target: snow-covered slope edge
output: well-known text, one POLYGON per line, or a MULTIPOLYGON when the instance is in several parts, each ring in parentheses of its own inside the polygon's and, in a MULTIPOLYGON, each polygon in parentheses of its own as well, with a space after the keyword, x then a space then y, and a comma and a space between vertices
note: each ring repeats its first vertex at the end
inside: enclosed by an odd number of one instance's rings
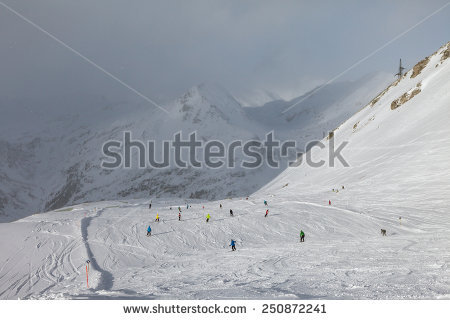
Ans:
MULTIPOLYGON (((325 165, 319 168, 312 168, 304 164, 299 167, 291 167, 262 190, 266 192, 274 192, 280 187, 289 182, 289 187, 307 188, 311 182, 328 190, 334 187, 357 184, 358 188, 370 194, 370 189, 376 186, 386 190, 386 197, 404 194, 404 201, 409 203, 413 192, 421 191, 416 195, 423 197, 427 187, 440 185, 430 197, 443 199, 450 194, 447 183, 450 172, 450 168, 447 164, 450 159, 450 147, 447 136, 450 132, 448 125, 450 118, 450 95, 448 91, 450 78, 450 66, 448 55, 450 44, 446 44, 435 53, 422 61, 374 98, 368 105, 337 128, 322 142, 328 146, 332 135, 336 148, 343 142, 349 143, 344 148, 342 154, 350 166, 346 169, 338 160, 335 167, 325 165)), ((315 148, 311 151, 311 158, 328 160, 328 147, 323 150, 315 148)), ((424 205, 423 201, 418 201, 419 205, 424 205)))

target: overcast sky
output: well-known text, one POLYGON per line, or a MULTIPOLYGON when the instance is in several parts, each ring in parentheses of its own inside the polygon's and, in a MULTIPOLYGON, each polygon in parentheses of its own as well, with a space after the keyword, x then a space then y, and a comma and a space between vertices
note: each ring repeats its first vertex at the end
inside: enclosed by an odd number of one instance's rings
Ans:
MULTIPOLYGON (((119 78, 158 102, 165 102, 180 95, 189 88, 202 82, 217 82, 238 96, 257 90, 267 90, 286 98, 297 96, 338 74, 447 3, 447 0, 411 1, 290 1, 198 0, 194 1, 108 0, 0 0, 119 78)), ((32 26, 0 5, 0 97, 29 99, 70 94, 102 95, 114 99, 133 96, 131 92, 32 26)), ((347 74, 342 79, 355 79, 370 72, 383 71, 395 73, 400 57, 408 68, 450 40, 450 5, 440 12, 382 50, 347 74)))

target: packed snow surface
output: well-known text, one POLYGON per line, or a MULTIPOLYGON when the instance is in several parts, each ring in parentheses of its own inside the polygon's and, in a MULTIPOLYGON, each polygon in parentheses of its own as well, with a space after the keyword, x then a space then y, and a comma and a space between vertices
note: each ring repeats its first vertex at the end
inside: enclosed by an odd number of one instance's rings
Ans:
MULTIPOLYGON (((26 298, 30 299, 79 298, 229 299, 238 298, 322 299, 347 298, 450 298, 450 288, 448 243, 450 243, 449 222, 433 210, 433 204, 426 213, 406 208, 386 205, 383 210, 373 210, 367 201, 359 210, 345 203, 329 206, 320 195, 302 196, 287 190, 268 199, 268 208, 263 205, 263 198, 224 200, 220 210, 219 203, 195 204, 188 211, 182 202, 182 220, 178 222, 177 203, 172 203, 172 211, 168 202, 154 202, 152 209, 148 209, 148 201, 120 202, 107 202, 73 207, 71 211, 44 213, 0 226, 0 235, 2 244, 0 294, 1 299, 26 298), (89 289, 86 282, 86 262, 90 260, 89 289), (231 238, 237 241, 237 251, 233 252, 229 246, 231 238), (299 242, 300 228, 306 232, 305 243, 299 242), (152 226, 152 236, 146 237, 146 231, 148 225, 152 226), (380 235, 380 228, 388 229, 386 238, 380 235), (211 214, 211 220, 206 224, 206 213, 211 214), (157 211, 161 222, 154 222, 157 211), (228 214, 231 207, 234 212, 233 218, 228 214), (266 208, 270 209, 268 217, 264 217, 266 208), (402 222, 397 221, 402 214, 402 222)), ((351 189, 341 193, 355 194, 351 189)))

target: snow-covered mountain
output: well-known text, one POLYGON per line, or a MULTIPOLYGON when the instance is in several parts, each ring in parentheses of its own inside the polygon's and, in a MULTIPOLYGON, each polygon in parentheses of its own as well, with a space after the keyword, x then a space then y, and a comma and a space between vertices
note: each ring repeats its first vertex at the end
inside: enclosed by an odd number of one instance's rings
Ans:
MULTIPOLYGON (((181 115, 181 120, 189 125, 192 124, 201 124, 202 127, 211 123, 215 125, 218 122, 225 122, 230 125, 242 126, 242 124, 250 122, 239 102, 229 93, 218 85, 202 84, 192 88, 175 102, 175 114, 177 111, 181 115)), ((198 126, 193 127, 198 128, 198 126)))
MULTIPOLYGON (((449 185, 445 182, 450 174, 450 149, 446 139, 450 117, 450 96, 448 92, 450 69, 449 61, 450 44, 448 43, 432 55, 419 62, 399 79, 378 94, 368 105, 341 124, 323 141, 328 147, 331 137, 336 147, 343 142, 349 143, 343 150, 344 159, 351 165, 344 168, 338 160, 335 167, 324 166, 319 169, 313 169, 307 166, 291 167, 264 188, 265 192, 273 192, 288 182, 289 187, 305 189, 313 182, 317 188, 323 187, 327 189, 331 186, 352 185, 352 190, 345 193, 360 192, 357 197, 370 198, 375 195, 380 202, 391 205, 390 200, 395 198, 395 206, 404 206, 412 211, 429 210, 430 201, 423 201, 424 193, 431 199, 440 200, 435 203, 443 215, 448 209, 445 199, 450 193, 449 185), (372 188, 378 189, 376 195, 371 192, 372 188)), ((323 149, 315 148, 311 152, 312 158, 328 160, 328 148, 323 149)), ((334 198, 339 199, 342 194, 335 194, 334 198)))
POLYGON ((272 128, 276 126, 281 135, 287 136, 285 138, 293 137, 302 142, 323 138, 323 135, 336 127, 360 109, 374 97, 374 93, 382 91, 388 85, 393 82, 393 78, 391 74, 383 73, 374 73, 363 77, 358 80, 332 83, 321 87, 320 90, 316 89, 290 101, 278 100, 270 102, 260 107, 247 108, 249 116, 266 125, 268 129, 272 128))
POLYGON ((195 170, 192 168, 180 169, 173 167, 163 170, 150 169, 105 170, 100 167, 102 146, 108 140, 123 140, 123 131, 131 131, 132 139, 144 141, 155 139, 158 143, 165 139, 172 139, 174 133, 182 131, 185 139, 190 132, 197 130, 199 137, 205 140, 218 139, 225 141, 240 137, 249 138, 255 136, 255 130, 241 128, 246 119, 241 107, 235 100, 216 87, 203 86, 192 89, 185 95, 175 102, 169 115, 147 108, 135 106, 129 107, 122 105, 101 109, 94 112, 86 110, 50 120, 45 124, 45 130, 40 132, 33 128, 24 132, 22 138, 11 142, 6 139, 2 144, 2 156, 6 158, 0 171, 3 177, 1 188, 2 214, 7 213, 12 219, 35 212, 55 209, 68 204, 105 199, 137 197, 157 197, 165 194, 184 198, 193 197, 201 197, 210 198, 228 195, 222 188, 229 174, 224 171, 195 170), (232 117, 239 123, 229 122, 232 117), (25 194, 19 190, 31 190, 25 194), (231 112, 232 108, 241 115, 231 112), (189 113, 195 109, 196 113, 189 113))
MULTIPOLYGON (((7 99, 1 103, 6 105, 2 120, 0 144, 2 152, 0 195, 0 216, 2 221, 10 221, 33 213, 51 210, 72 204, 110 199, 123 199, 149 197, 168 197, 215 199, 249 194, 262 187, 282 171, 287 166, 287 158, 279 170, 264 166, 254 170, 233 169, 183 168, 152 169, 108 170, 100 168, 102 144, 110 140, 123 141, 123 131, 130 131, 133 139, 145 141, 155 139, 157 147, 164 140, 171 140, 176 132, 181 132, 186 140, 193 131, 204 142, 217 139, 226 144, 234 140, 262 140, 267 132, 274 130, 277 138, 296 140, 301 148, 308 140, 321 138, 323 133, 334 128, 350 113, 354 112, 371 99, 380 86, 386 84, 386 75, 373 75, 352 83, 338 83, 330 85, 323 89, 323 99, 313 96, 297 106, 288 114, 282 114, 282 110, 291 102, 277 101, 259 108, 245 108, 230 94, 218 85, 204 84, 192 88, 181 97, 168 105, 169 115, 144 105, 108 102, 105 98, 87 97, 60 97, 51 102, 34 102, 41 107, 35 109, 30 101, 15 102, 7 99), (26 110, 26 115, 17 110, 26 110)), ((236 164, 244 157, 239 150, 236 154, 236 164)))
MULTIPOLYGON (((154 199, 152 209, 148 209, 149 200, 120 200, 81 204, 50 212, 38 214, 13 222, 0 224, 0 299, 53 298, 230 299, 234 298, 327 299, 345 298, 358 299, 434 299, 450 297, 450 284, 448 280, 450 225, 449 210, 450 146, 447 142, 450 99, 448 88, 450 76, 450 43, 448 43, 381 92, 361 110, 342 123, 322 141, 326 145, 348 142, 342 154, 350 166, 346 167, 336 161, 335 166, 312 167, 304 165, 291 167, 247 199, 243 198, 223 199, 215 202, 192 200, 188 210, 184 199, 154 199), (89 289, 86 285, 85 266, 90 259, 89 289), (237 240, 237 251, 232 253, 229 248, 230 239, 237 240), (306 232, 306 242, 299 243, 299 230, 306 232), (151 238, 145 234, 148 224, 152 226, 151 238), (178 206, 182 207, 182 219, 178 222, 178 206), (387 231, 387 237, 380 235, 380 228, 387 231), (212 219, 206 224, 205 216, 209 213, 212 219), (161 222, 153 222, 157 212, 161 222), (229 214, 229 208, 235 212, 233 218, 229 214)), ((315 161, 328 159, 328 150, 313 148, 308 153, 315 161)))

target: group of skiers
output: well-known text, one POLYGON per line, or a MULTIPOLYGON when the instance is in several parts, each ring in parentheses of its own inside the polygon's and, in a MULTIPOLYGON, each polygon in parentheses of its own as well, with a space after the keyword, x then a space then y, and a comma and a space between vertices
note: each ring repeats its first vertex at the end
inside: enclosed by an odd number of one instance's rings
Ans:
MULTIPOLYGON (((339 188, 333 188, 332 191, 333 192, 337 193, 339 192, 339 188)), ((341 187, 342 190, 345 190, 345 186, 343 184, 341 187)), ((328 204, 331 205, 331 200, 329 200, 328 204)))
MULTIPOLYGON (((305 238, 305 234, 303 230, 300 230, 300 242, 304 242, 305 238)), ((231 243, 230 245, 233 251, 237 250, 236 249, 236 241, 232 239, 231 238, 231 243)), ((181 208, 182 207, 178 206, 178 220, 181 221, 181 208)), ((147 236, 151 236, 151 226, 149 225, 147 229, 147 236)), ((206 216, 206 222, 208 223, 211 218, 209 212, 206 216)), ((159 222, 160 220, 159 214, 157 213, 156 217, 155 222, 159 222)), ((270 209, 266 209, 265 216, 263 217, 267 217, 270 209)), ((230 208, 230 216, 233 217, 234 215, 232 208, 231 210, 230 208)), ((268 203, 265 199, 264 202, 263 202, 265 206, 268 206, 268 203)), ((186 205, 186 209, 188 209, 192 207, 187 204, 186 205)), ((222 204, 220 203, 218 208, 222 209, 222 204)), ((150 201, 149 208, 150 210, 151 208, 152 204, 150 201)), ((329 201, 329 205, 331 205, 331 201, 329 201)), ((204 205, 202 208, 204 209, 204 205)), ((172 209, 172 207, 169 208, 172 209)))

